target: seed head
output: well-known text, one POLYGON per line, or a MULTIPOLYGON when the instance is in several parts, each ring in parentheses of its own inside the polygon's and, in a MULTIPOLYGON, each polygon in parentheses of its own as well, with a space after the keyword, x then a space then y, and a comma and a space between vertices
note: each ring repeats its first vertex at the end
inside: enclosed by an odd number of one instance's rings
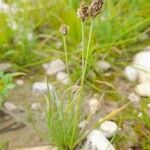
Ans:
POLYGON ((89 14, 88 11, 88 7, 83 1, 77 11, 77 15, 80 19, 81 17, 81 19, 83 22, 87 19, 85 18, 88 18, 89 14))
POLYGON ((64 36, 66 36, 68 33, 69 27, 68 26, 64 24, 65 25, 61 25, 60 29, 60 33, 64 36))
POLYGON ((102 8, 103 4, 103 0, 92 0, 92 2, 89 7, 88 12, 90 16, 94 18, 100 13, 101 13, 102 8))

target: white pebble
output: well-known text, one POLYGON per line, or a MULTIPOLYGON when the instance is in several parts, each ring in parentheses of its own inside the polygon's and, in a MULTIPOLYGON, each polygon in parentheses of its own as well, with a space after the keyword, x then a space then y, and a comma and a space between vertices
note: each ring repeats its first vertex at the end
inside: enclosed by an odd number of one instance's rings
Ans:
POLYGON ((138 95, 148 97, 150 96, 150 84, 148 83, 144 83, 137 85, 135 89, 135 91, 136 91, 138 95))
POLYGON ((13 111, 17 109, 17 107, 11 102, 5 102, 4 104, 4 108, 9 111, 13 111))
POLYGON ((17 85, 22 86, 24 83, 24 81, 20 79, 17 79, 16 82, 17 85))
POLYGON ((97 99, 93 98, 94 99, 90 99, 89 101, 90 113, 95 114, 99 107, 99 101, 97 99))
POLYGON ((138 77, 138 72, 135 68, 131 66, 127 66, 124 71, 124 73, 126 77, 129 81, 136 81, 138 77))
POLYGON ((83 149, 84 150, 115 150, 115 148, 113 146, 107 139, 101 131, 97 130, 94 130, 88 135, 87 140, 83 149))
POLYGON ((0 12, 3 12, 8 13, 10 8, 9 5, 8 5, 1 0, 0 3, 0 12))
POLYGON ((140 101, 140 97, 135 93, 130 93, 128 97, 128 99, 132 102, 139 102, 140 101))
POLYGON ((37 111, 41 109, 41 104, 38 102, 34 102, 36 103, 32 103, 31 106, 32 111, 37 111))
POLYGON ((43 66, 44 70, 45 69, 47 75, 54 75, 61 71, 65 70, 65 64, 61 59, 57 59, 50 62, 51 63, 43 64, 43 66))
POLYGON ((103 132, 106 137, 106 138, 110 138, 116 134, 118 130, 117 124, 114 122, 110 121, 106 121, 101 124, 99 129, 103 132))
POLYGON ((150 73, 140 70, 139 71, 139 82, 142 83, 150 83, 150 73))
POLYGON ((106 70, 110 69, 111 66, 108 62, 104 61, 98 61, 96 64, 96 70, 99 71, 108 71, 106 70))
POLYGON ((150 108, 150 103, 149 104, 148 102, 147 107, 150 108))
POLYGON ((66 85, 69 84, 69 78, 67 73, 63 72, 59 72, 56 76, 56 79, 62 83, 66 85))
POLYGON ((47 91, 52 89, 53 85, 52 87, 52 84, 44 82, 35 82, 32 87, 33 92, 39 92, 39 93, 43 92, 47 92, 47 91))
POLYGON ((141 52, 137 54, 136 55, 134 58, 133 65, 138 68, 142 70, 150 73, 150 51, 145 51, 141 52))

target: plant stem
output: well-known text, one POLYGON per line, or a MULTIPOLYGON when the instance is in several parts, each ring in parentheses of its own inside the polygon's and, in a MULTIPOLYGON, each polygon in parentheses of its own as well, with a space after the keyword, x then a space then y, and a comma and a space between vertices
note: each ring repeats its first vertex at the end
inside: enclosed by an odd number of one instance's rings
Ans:
POLYGON ((81 71, 83 75, 84 62, 84 49, 85 39, 84 26, 84 22, 82 22, 82 71, 81 71))
POLYGON ((90 49, 91 40, 92 36, 93 25, 94 23, 94 18, 91 22, 90 29, 89 37, 87 47, 85 59, 83 71, 81 81, 81 89, 83 86, 84 82, 87 68, 87 64, 89 59, 90 49))
MULTIPOLYGON (((75 121, 75 124, 77 124, 77 120, 78 122, 80 116, 79 115, 80 113, 79 112, 81 108, 80 107, 81 102, 83 93, 84 80, 86 72, 88 59, 89 58, 90 46, 92 34, 93 26, 94 18, 91 22, 90 31, 89 36, 87 49, 85 59, 85 64, 84 61, 84 30, 83 32, 84 28, 84 24, 82 22, 82 49, 83 47, 82 52, 82 62, 83 60, 82 64, 83 62, 82 66, 83 64, 85 65, 81 67, 83 67, 81 83, 81 87, 78 100, 77 103, 77 109, 75 117, 76 118, 72 121, 75 121)), ((74 136, 75 134, 75 129, 76 125, 73 130, 72 136, 71 139, 72 137, 71 141, 71 145, 72 145, 74 136)), ((77 145, 73 145, 73 147, 75 146, 77 145)))
POLYGON ((67 73, 70 79, 69 65, 68 56, 67 49, 66 40, 66 36, 63 36, 63 41, 64 47, 65 57, 66 65, 67 73))

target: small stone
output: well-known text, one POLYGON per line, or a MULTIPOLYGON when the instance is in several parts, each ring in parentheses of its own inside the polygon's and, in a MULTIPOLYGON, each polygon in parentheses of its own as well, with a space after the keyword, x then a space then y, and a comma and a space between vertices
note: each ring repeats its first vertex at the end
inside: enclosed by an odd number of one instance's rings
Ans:
POLYGON ((115 150, 115 148, 113 146, 107 139, 101 131, 97 130, 94 130, 88 135, 87 140, 83 149, 84 150, 115 150))
POLYGON ((147 107, 150 108, 150 103, 149 104, 148 102, 147 107))
POLYGON ((150 73, 140 70, 139 73, 139 82, 142 83, 150 83, 150 73))
POLYGON ((53 87, 52 84, 44 82, 35 82, 32 87, 33 92, 39 92, 39 93, 43 92, 47 92, 48 90, 52 90, 53 87))
POLYGON ((8 63, 0 63, 0 71, 8 71, 12 66, 12 64, 8 63))
POLYGON ((41 104, 38 102, 34 102, 36 103, 32 103, 31 106, 32 111, 37 111, 41 109, 41 104))
POLYGON ((90 113, 95 114, 99 107, 99 101, 97 99, 93 98, 94 99, 90 99, 89 101, 90 113))
POLYGON ((110 69, 111 65, 107 62, 105 61, 98 61, 96 64, 96 71, 98 72, 102 71, 106 71, 110 69))
POLYGON ((88 122, 87 120, 82 120, 84 121, 80 122, 79 127, 81 129, 83 129, 87 126, 88 122))
POLYGON ((61 59, 57 59, 50 62, 51 63, 43 64, 43 66, 44 70, 45 69, 47 75, 54 75, 61 71, 65 70, 65 64, 61 59))
POLYGON ((111 121, 106 121, 101 124, 99 129, 103 132, 106 137, 107 138, 111 138, 112 137, 117 133, 118 129, 117 124, 115 122, 111 121))
POLYGON ((139 102, 140 101, 140 97, 135 93, 130 93, 128 97, 128 99, 132 102, 139 102))
POLYGON ((135 55, 133 63, 134 66, 137 67, 137 68, 150 73, 150 51, 144 51, 142 52, 141 52, 135 55))
POLYGON ((124 71, 124 73, 126 77, 129 81, 136 81, 138 77, 138 72, 135 68, 131 66, 127 66, 124 71))
POLYGON ((62 83, 66 85, 69 84, 69 78, 67 73, 63 72, 59 72, 56 76, 56 79, 62 83))
POLYGON ((135 89, 136 93, 141 96, 148 97, 150 96, 150 84, 148 83, 143 83, 138 85, 137 85, 135 89))
POLYGON ((17 79, 16 82, 16 84, 20 86, 24 85, 24 81, 20 79, 17 79))
POLYGON ((4 104, 4 108, 9 111, 13 111, 17 110, 17 107, 11 102, 5 102, 4 104))
POLYGON ((8 5, 1 0, 0 3, 0 12, 3 12, 8 13, 10 8, 9 5, 8 5))

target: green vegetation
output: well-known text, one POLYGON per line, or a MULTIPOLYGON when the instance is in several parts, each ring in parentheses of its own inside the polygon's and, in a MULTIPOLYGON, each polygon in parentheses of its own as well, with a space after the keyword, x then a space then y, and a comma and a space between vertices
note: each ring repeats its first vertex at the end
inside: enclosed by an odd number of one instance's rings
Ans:
POLYGON ((0 150, 6 150, 8 145, 8 141, 0 141, 0 150))
POLYGON ((0 72, 0 106, 1 108, 4 101, 4 98, 8 95, 8 91, 13 88, 14 88, 14 84, 12 84, 12 75, 10 74, 5 74, 2 72, 0 72))
MULTIPOLYGON (((74 67, 76 73, 72 76, 76 79, 78 78, 78 69, 80 64, 81 46, 80 48, 81 34, 81 27, 79 19, 76 16, 76 10, 79 5, 79 1, 71 0, 61 0, 53 1, 39 0, 33 3, 30 1, 25 2, 21 1, 13 1, 11 0, 10 3, 15 3, 17 9, 11 13, 0 13, 1 21, 0 43, 2 44, 0 59, 9 60, 17 64, 19 68, 23 69, 27 67, 32 67, 46 61, 53 59, 53 56, 48 55, 48 57, 43 56, 45 53, 49 53, 53 54, 53 52, 58 53, 59 57, 64 57, 62 51, 58 49, 57 43, 61 42, 59 41, 60 37, 58 33, 59 26, 65 22, 70 28, 70 32, 68 36, 68 42, 70 46, 68 52, 70 57, 70 65, 74 64, 74 60, 78 59, 78 63, 74 67), (4 27, 4 24, 8 24, 8 25, 4 27)), ((94 33, 92 38, 91 55, 88 67, 93 67, 95 61, 103 54, 105 55, 105 59, 108 59, 114 63, 114 57, 118 57, 121 53, 121 49, 123 49, 129 45, 135 43, 138 39, 140 37, 147 32, 146 29, 150 23, 150 13, 149 9, 150 4, 148 0, 142 0, 137 2, 137 0, 127 1, 129 0, 120 1, 122 0, 109 0, 105 2, 105 4, 101 17, 97 18, 94 24, 94 33), (113 56, 110 60, 109 56, 113 56)), ((87 21, 86 30, 87 30, 86 34, 88 34, 89 23, 87 21)))

